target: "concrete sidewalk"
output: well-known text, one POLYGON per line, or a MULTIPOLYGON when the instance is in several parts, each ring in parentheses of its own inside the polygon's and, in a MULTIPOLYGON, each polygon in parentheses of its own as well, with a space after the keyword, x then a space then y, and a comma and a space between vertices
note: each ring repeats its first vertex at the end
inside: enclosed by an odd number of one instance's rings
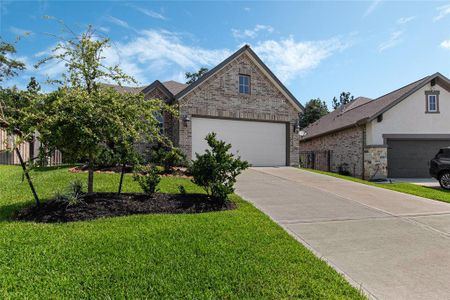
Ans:
POLYGON ((237 193, 266 213, 297 239, 345 275, 350 282, 359 288, 363 288, 371 297, 381 299, 450 299, 450 204, 426 199, 297 169, 285 167, 286 168, 254 168, 246 171, 238 178, 237 193))

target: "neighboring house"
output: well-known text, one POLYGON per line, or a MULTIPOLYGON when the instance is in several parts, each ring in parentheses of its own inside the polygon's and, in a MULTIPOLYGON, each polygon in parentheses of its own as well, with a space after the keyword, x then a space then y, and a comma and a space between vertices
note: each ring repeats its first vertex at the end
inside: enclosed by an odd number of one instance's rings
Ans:
MULTIPOLYGON (((20 164, 19 158, 17 154, 12 147, 14 144, 14 136, 7 135, 5 130, 0 129, 0 165, 7 165, 20 164)), ((23 160, 27 162, 31 160, 35 160, 38 156, 40 147, 40 142, 36 140, 33 142, 25 142, 21 143, 18 147, 21 154, 23 160)), ((59 151, 55 151, 51 156, 46 159, 46 165, 56 165, 62 163, 62 156, 59 151)))
POLYGON ((299 157, 298 118, 304 108, 249 47, 245 45, 195 82, 189 85, 178 83, 174 81, 161 82, 157 80, 146 87, 137 88, 117 87, 120 91, 129 92, 143 92, 148 99, 157 98, 177 106, 179 111, 179 117, 175 117, 165 114, 162 121, 164 133, 171 139, 174 144, 182 149, 189 159, 195 158, 195 153, 203 153, 207 147, 205 136, 211 132, 216 132, 219 138, 232 144, 232 150, 255 166, 275 166, 298 165, 299 157))
POLYGON ((346 105, 337 109, 304 129, 300 143, 300 148, 303 163, 315 164, 317 168, 328 168, 335 172, 344 166, 353 176, 368 179, 375 177, 406 178, 421 178, 430 177, 428 170, 428 164, 441 147, 450 146, 450 80, 437 72, 374 100, 360 97, 346 105), (325 156, 327 162, 318 161, 325 156), (312 162, 307 159, 317 160, 312 162))

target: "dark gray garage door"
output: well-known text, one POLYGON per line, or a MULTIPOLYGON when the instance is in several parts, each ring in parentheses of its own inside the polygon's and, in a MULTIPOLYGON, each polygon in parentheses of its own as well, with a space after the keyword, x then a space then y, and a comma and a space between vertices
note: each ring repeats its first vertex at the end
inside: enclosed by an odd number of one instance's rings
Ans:
POLYGON ((440 148, 450 146, 450 140, 403 140, 387 139, 388 149, 388 176, 391 178, 426 178, 430 177, 428 169, 429 167, 429 162, 436 154, 440 148))

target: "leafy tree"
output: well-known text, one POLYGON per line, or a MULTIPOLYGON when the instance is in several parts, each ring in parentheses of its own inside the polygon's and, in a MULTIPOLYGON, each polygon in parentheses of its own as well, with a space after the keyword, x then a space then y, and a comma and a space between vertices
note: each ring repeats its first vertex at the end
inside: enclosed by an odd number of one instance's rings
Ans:
POLYGON ((306 103, 304 111, 301 115, 300 118, 299 122, 300 128, 304 128, 321 118, 323 116, 329 113, 326 103, 318 98, 316 99, 312 99, 306 103))
POLYGON ((193 73, 189 72, 186 72, 185 75, 187 82, 186 80, 186 84, 190 84, 196 81, 206 73, 210 70, 209 69, 204 67, 203 67, 198 70, 198 71, 193 73))
POLYGON ((66 69, 62 77, 50 82, 62 84, 59 90, 48 95, 41 106, 41 115, 39 119, 41 139, 49 150, 58 149, 73 159, 86 160, 88 165, 88 193, 93 193, 94 168, 101 154, 106 151, 116 153, 120 148, 123 152, 122 158, 127 158, 132 151, 133 143, 143 140, 160 139, 159 128, 156 116, 160 111, 165 109, 174 112, 160 100, 145 100, 143 94, 120 93, 101 84, 102 81, 114 82, 119 85, 125 82, 135 82, 133 78, 124 73, 118 65, 110 66, 105 64, 104 52, 110 45, 110 39, 96 36, 93 27, 89 26, 86 31, 78 35, 73 32, 68 28, 64 27, 69 36, 62 39, 53 50, 51 55, 38 63, 37 67, 51 60, 63 63, 66 69))
POLYGON ((16 53, 16 49, 14 45, 3 40, 0 35, 0 82, 1 82, 11 77, 18 75, 18 71, 25 69, 25 64, 18 60, 9 57, 16 53))
POLYGON ((244 170, 250 166, 248 162, 242 161, 239 157, 237 158, 231 153, 228 151, 231 149, 232 145, 216 139, 216 133, 209 133, 205 138, 208 144, 211 149, 207 149, 205 153, 200 155, 196 152, 196 158, 190 167, 190 171, 193 177, 193 182, 201 187, 210 195, 215 199, 222 202, 227 199, 227 195, 234 192, 234 185, 236 181, 236 177, 244 170))
POLYGON ((19 150, 19 145, 25 142, 32 142, 35 132, 35 124, 32 120, 36 110, 36 104, 39 100, 41 96, 33 91, 21 91, 14 87, 15 88, 4 89, 0 88, 0 128, 6 131, 7 135, 13 137, 13 144, 9 151, 14 151, 19 159, 21 165, 26 179, 34 197, 36 203, 39 207, 40 203, 39 198, 36 192, 29 173, 30 170, 23 158, 19 150))
POLYGON ((350 92, 343 92, 340 94, 339 101, 335 96, 332 101, 333 110, 337 109, 339 107, 348 103, 353 100, 354 100, 354 96, 352 96, 350 92))

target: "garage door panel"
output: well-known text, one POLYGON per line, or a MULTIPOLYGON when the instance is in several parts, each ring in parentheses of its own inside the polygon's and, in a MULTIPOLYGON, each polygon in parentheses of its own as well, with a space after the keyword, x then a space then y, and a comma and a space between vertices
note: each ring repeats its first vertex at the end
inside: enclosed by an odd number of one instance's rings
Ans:
POLYGON ((231 151, 250 163, 254 166, 282 166, 286 165, 286 123, 259 122, 235 120, 231 120, 204 118, 192 118, 192 157, 195 157, 195 153, 202 154, 208 146, 205 140, 206 135, 211 132, 217 133, 218 138, 232 144, 231 151))
POLYGON ((398 140, 388 139, 388 176, 392 178, 426 178, 430 177, 429 172, 429 162, 436 154, 440 148, 450 146, 450 140, 398 140))

